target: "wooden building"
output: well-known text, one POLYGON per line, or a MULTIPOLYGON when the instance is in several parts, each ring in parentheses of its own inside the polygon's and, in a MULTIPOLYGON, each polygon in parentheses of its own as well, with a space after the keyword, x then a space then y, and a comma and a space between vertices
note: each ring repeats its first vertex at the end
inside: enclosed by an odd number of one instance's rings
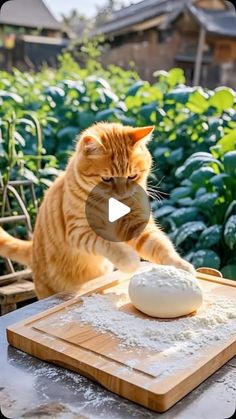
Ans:
POLYGON ((226 84, 236 88, 236 77, 234 76, 236 68, 236 15, 232 3, 222 0, 145 0, 115 12, 112 18, 100 27, 96 29, 95 34, 103 33, 110 45, 110 49, 102 55, 104 65, 115 64, 127 69, 133 60, 141 77, 148 80, 153 80, 153 73, 157 70, 167 70, 174 66, 182 67, 186 73, 188 83, 200 83, 212 88, 218 84, 226 84), (196 66, 196 58, 198 58, 198 62, 196 66))
POLYGON ((63 36, 60 23, 56 19, 47 7, 43 0, 19 0, 15 1, 8 1, 2 6, 0 16, 0 69, 12 70, 10 69, 15 66, 21 69, 38 69, 44 63, 51 65, 56 65, 57 57, 67 43, 63 36))

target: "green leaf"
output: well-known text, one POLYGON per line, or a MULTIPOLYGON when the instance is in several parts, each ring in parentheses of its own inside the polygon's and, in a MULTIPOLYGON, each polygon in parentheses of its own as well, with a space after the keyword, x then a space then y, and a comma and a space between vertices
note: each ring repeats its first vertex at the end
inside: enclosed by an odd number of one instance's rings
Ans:
POLYGON ((236 129, 234 129, 228 134, 227 134, 220 139, 217 143, 217 146, 220 147, 221 153, 222 154, 226 153, 227 152, 232 151, 236 149, 236 129))
POLYGON ((232 151, 227 153, 224 155, 224 162, 225 172, 229 174, 230 175, 235 176, 236 174, 236 151, 232 151))
POLYGON ((119 100, 118 96, 110 89, 98 88, 97 91, 98 92, 100 96, 101 102, 106 104, 108 107, 111 103, 115 102, 116 104, 119 100))
POLYGON ((47 188, 51 187, 51 186, 53 183, 54 182, 49 179, 44 178, 40 178, 40 184, 41 184, 47 187, 47 188))
POLYGON ((58 105, 63 103, 64 99, 65 93, 63 89, 57 86, 53 86, 51 87, 50 87, 45 90, 45 94, 48 96, 52 97, 53 101, 58 105))
POLYGON ((229 205, 226 211, 225 216, 225 220, 227 220, 232 214, 236 215, 236 200, 233 200, 229 205))
POLYGON ((194 154, 189 158, 187 159, 184 165, 177 169, 175 173, 176 177, 181 179, 185 177, 188 178, 192 175, 192 173, 205 165, 216 165, 219 169, 223 170, 223 166, 221 162, 218 160, 212 157, 204 156, 195 156, 194 154))
POLYGON ((188 101, 187 106, 191 111, 198 114, 203 113, 207 108, 208 110, 209 105, 208 101, 208 97, 201 88, 198 88, 191 94, 188 101))
POLYGON ((63 80, 63 84, 66 86, 68 90, 72 90, 76 91, 79 95, 80 96, 84 94, 86 90, 85 86, 84 86, 83 82, 79 81, 69 80, 63 80))
POLYGON ((140 108, 140 112, 139 110, 141 116, 145 119, 149 120, 150 117, 153 111, 154 112, 156 109, 157 104, 155 103, 150 103, 152 104, 145 105, 140 108))
POLYGON ((224 232, 224 238, 225 242, 232 251, 233 249, 236 244, 236 215, 231 215, 228 219, 225 225, 224 232))
POLYGON ((85 129, 92 125, 95 122, 96 118, 95 114, 93 112, 89 111, 82 111, 84 112, 79 112, 79 125, 81 129, 85 129))
POLYGON ((194 252, 190 252, 184 255, 184 259, 191 263, 192 261, 192 259, 195 253, 194 252))
POLYGON ((57 135, 58 139, 63 140, 67 140, 71 141, 75 140, 75 139, 78 134, 78 128, 70 126, 67 126, 59 131, 57 135))
POLYGON ((119 114, 119 110, 115 108, 116 109, 108 109, 97 112, 96 117, 96 121, 105 121, 109 120, 114 116, 119 114))
POLYGON ((190 194, 191 196, 192 190, 192 189, 193 188, 185 186, 187 187, 180 187, 176 188, 171 192, 170 197, 174 202, 178 202, 178 200, 185 197, 189 197, 190 194))
POLYGON ((35 126, 32 120, 31 120, 27 118, 22 118, 20 119, 16 122, 21 123, 31 126, 30 127, 34 128, 35 126))
POLYGON ((209 180, 209 184, 210 183, 214 186, 220 191, 221 191, 222 193, 226 186, 226 179, 230 179, 230 176, 224 173, 220 173, 220 174, 214 176, 209 180))
POLYGON ((94 83, 97 86, 95 87, 99 87, 101 86, 106 89, 111 89, 111 87, 109 83, 104 78, 93 75, 88 77, 87 76, 87 81, 94 83))
POLYGON ((197 186, 201 186, 205 183, 212 177, 216 174, 215 173, 214 170, 210 167, 199 167, 201 168, 197 170, 192 173, 190 177, 190 181, 195 185, 197 186))
POLYGON ((191 207, 193 208, 184 208, 176 209, 171 215, 172 220, 174 221, 177 227, 190 221, 192 221, 196 220, 196 219, 198 212, 197 208, 191 207))
POLYGON ((187 238, 191 237, 196 233, 201 231, 205 229, 206 227, 205 223, 201 221, 190 221, 192 222, 187 222, 187 223, 183 225, 179 228, 176 240, 176 245, 178 246, 184 242, 187 238))
POLYGON ((176 102, 184 104, 188 101, 189 96, 193 91, 194 89, 191 87, 186 87, 186 86, 184 87, 176 88, 167 93, 166 92, 165 99, 169 100, 170 99, 174 100, 176 102))
POLYGON ((192 206, 194 205, 194 201, 193 199, 189 197, 184 197, 186 198, 180 198, 178 201, 179 206, 192 206))
POLYGON ((195 198, 197 198, 205 194, 206 194, 207 191, 205 187, 201 187, 196 191, 195 198))
POLYGON ((208 212, 213 208, 218 197, 218 194, 214 192, 212 193, 207 193, 203 195, 202 195, 194 200, 194 204, 203 212, 209 213, 208 212))
MULTIPOLYGON (((5 151, 3 146, 3 142, 0 141, 0 157, 2 157, 2 159, 5 155, 5 151)), ((1 164, 0 166, 1 168, 1 164)))
POLYGON ((196 152, 191 155, 187 160, 188 161, 190 161, 191 160, 199 157, 204 158, 212 158, 212 157, 211 153, 207 152, 199 151, 200 152, 196 152))
POLYGON ((25 146, 25 140, 19 132, 15 131, 14 133, 14 137, 17 142, 23 147, 25 146))
POLYGON ((211 247, 219 242, 221 238, 222 230, 222 226, 218 225, 213 225, 207 228, 200 234, 197 246, 199 248, 211 248, 211 247))
POLYGON ((232 90, 228 88, 222 87, 220 87, 216 89, 214 94, 210 97, 209 102, 210 106, 214 106, 218 111, 223 111, 232 107, 234 102, 234 95, 232 90))
POLYGON ((176 170, 175 173, 175 177, 179 180, 184 178, 185 166, 186 165, 181 165, 183 166, 179 166, 176 170))
POLYGON ((169 199, 165 199, 161 201, 158 201, 156 200, 152 202, 152 206, 153 210, 157 210, 165 206, 169 206, 173 207, 173 202, 169 199))
POLYGON ((153 76, 158 78, 159 77, 169 78, 168 77, 168 72, 164 70, 158 70, 154 72, 153 75, 153 76))
POLYGON ((9 99, 14 101, 19 104, 23 103, 23 98, 19 95, 15 93, 3 91, 0 91, 0 98, 4 98, 2 99, 7 100, 9 99))
POLYGON ((128 89, 126 96, 126 97, 129 96, 135 96, 139 89, 147 83, 141 80, 136 82, 128 89))
POLYGON ((179 84, 184 84, 185 82, 185 78, 184 71, 180 68, 172 68, 168 73, 168 79, 167 79, 169 86, 173 87, 179 84))
POLYGON ((154 149, 153 153, 154 157, 161 157, 165 156, 165 154, 170 152, 170 148, 168 147, 161 147, 157 146, 156 149, 154 149))
POLYGON ((161 217, 166 216, 170 214, 174 211, 176 210, 176 208, 170 205, 166 205, 154 211, 154 216, 156 219, 163 218, 161 217))
POLYGON ((123 123, 121 124, 133 126, 137 123, 136 122, 135 118, 129 117, 124 116, 126 115, 119 114, 118 119, 119 117, 119 120, 123 123))
POLYGON ((35 184, 38 184, 39 183, 39 179, 36 177, 32 171, 26 168, 23 168, 22 173, 22 174, 26 179, 31 181, 35 184))
POLYGON ((187 186, 192 188, 192 183, 189 179, 185 179, 181 182, 181 186, 187 186))
POLYGON ((204 249, 196 251, 192 257, 192 262, 196 269, 200 267, 207 267, 215 269, 219 269, 221 261, 220 258, 217 253, 209 249, 204 249))
POLYGON ((55 168, 51 167, 47 167, 39 170, 40 176, 59 176, 61 173, 61 171, 55 168))
POLYGON ((166 114, 166 113, 163 109, 159 108, 156 110, 156 117, 157 123, 160 123, 165 118, 166 114))
POLYGON ((221 273, 222 272, 224 278, 233 279, 231 280, 236 280, 236 264, 230 264, 225 266, 221 269, 221 273))
POLYGON ((181 147, 177 149, 172 151, 171 152, 167 158, 167 161, 172 165, 177 165, 177 163, 183 159, 184 151, 185 150, 181 147))

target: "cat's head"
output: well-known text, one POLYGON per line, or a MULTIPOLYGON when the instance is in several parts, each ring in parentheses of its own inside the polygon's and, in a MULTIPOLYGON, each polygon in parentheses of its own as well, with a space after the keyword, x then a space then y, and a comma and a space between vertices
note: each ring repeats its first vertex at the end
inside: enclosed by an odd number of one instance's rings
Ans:
POLYGON ((139 183, 142 187, 146 187, 146 182, 152 163, 151 156, 147 148, 146 143, 151 137, 154 127, 151 126, 139 128, 135 128, 128 126, 124 126, 117 123, 98 123, 85 130, 79 138, 77 144, 76 153, 77 169, 81 175, 85 178, 90 185, 95 185, 101 182, 108 183, 113 181, 113 178, 122 178, 139 183))

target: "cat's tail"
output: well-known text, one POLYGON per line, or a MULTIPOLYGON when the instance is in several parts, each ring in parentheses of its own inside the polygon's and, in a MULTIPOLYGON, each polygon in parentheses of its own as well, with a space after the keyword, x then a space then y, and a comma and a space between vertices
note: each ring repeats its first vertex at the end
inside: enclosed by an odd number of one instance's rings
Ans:
POLYGON ((23 265, 29 266, 31 265, 32 251, 32 241, 26 241, 15 238, 10 235, 6 232, 0 227, 0 256, 7 258, 8 258, 19 263, 23 265))

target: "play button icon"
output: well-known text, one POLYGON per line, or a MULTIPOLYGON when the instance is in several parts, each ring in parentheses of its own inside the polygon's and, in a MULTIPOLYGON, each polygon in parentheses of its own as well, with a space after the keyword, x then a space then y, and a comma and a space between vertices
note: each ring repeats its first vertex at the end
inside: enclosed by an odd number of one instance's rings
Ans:
POLYGON ((108 218, 109 222, 114 222, 121 218, 130 213, 131 209, 126 205, 114 198, 109 198, 108 203, 108 218))
POLYGON ((125 242, 139 236, 145 228, 150 218, 150 205, 148 196, 143 188, 137 182, 124 178, 119 177, 111 179, 111 182, 99 182, 91 191, 86 202, 86 206, 85 210, 88 223, 92 230, 99 236, 106 240, 117 242, 125 242))

